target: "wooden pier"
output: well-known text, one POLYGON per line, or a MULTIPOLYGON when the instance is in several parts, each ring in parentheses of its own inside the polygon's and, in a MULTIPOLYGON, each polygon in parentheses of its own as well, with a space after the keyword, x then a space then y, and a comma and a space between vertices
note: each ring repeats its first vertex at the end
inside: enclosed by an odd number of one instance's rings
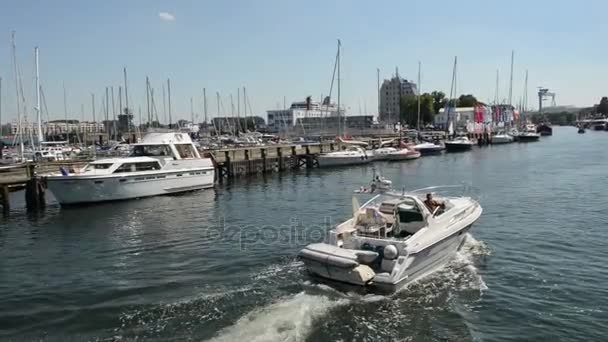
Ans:
POLYGON ((268 146, 259 146, 236 148, 222 149, 204 152, 205 155, 211 157, 215 163, 217 181, 221 183, 226 179, 269 172, 279 172, 291 169, 298 169, 318 167, 317 157, 319 154, 338 150, 340 148, 338 143, 328 142, 327 143, 299 144, 268 146))
MULTIPOLYGON (((230 179, 256 174, 304 169, 311 169, 319 166, 317 158, 320 154, 340 150, 344 144, 337 142, 330 141, 319 143, 311 143, 238 147, 209 150, 202 150, 201 154, 212 159, 215 167, 216 183, 222 183, 230 179)), ((45 206, 45 199, 46 185, 42 176, 59 172, 60 167, 65 167, 71 172, 84 166, 88 161, 83 159, 76 161, 66 161, 31 163, 9 167, 0 168, 0 203, 6 216, 10 209, 10 192, 25 189, 25 198, 27 209, 36 210, 45 206)), ((372 145, 377 141, 366 140, 372 145)))

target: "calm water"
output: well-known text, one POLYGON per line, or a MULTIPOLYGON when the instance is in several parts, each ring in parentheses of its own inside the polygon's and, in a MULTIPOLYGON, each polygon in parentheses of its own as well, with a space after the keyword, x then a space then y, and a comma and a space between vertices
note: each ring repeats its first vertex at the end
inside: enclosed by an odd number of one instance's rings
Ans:
POLYGON ((447 268, 391 296, 336 291, 309 278, 294 256, 302 245, 322 238, 329 225, 350 217, 352 190, 372 179, 372 166, 367 166, 250 178, 212 190, 171 197, 162 197, 63 210, 52 204, 43 214, 29 215, 19 208, 0 223, 0 340, 88 341, 141 340, 291 341, 358 340, 450 341, 569 340, 603 341, 608 335, 608 270, 606 264, 608 183, 607 132, 590 132, 578 136, 575 128, 555 128, 555 135, 536 143, 475 148, 474 152, 422 158, 412 162, 376 164, 386 177, 409 188, 465 182, 474 186, 485 210, 462 250, 447 268))

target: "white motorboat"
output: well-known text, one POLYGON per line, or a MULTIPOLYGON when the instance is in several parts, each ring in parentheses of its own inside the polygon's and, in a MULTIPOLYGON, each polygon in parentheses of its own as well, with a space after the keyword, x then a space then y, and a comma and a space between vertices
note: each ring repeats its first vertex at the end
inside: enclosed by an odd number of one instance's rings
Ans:
POLYGON ((537 141, 539 140, 541 135, 539 135, 541 134, 536 132, 536 126, 532 124, 527 124, 524 131, 519 133, 518 137, 518 141, 521 142, 530 142, 537 141))
POLYGON ((514 137, 508 134, 507 134, 503 131, 499 131, 496 135, 492 136, 491 140, 492 144, 505 144, 514 142, 514 137))
POLYGON ((422 154, 418 151, 405 148, 403 148, 388 154, 388 160, 393 161, 410 160, 419 158, 422 154))
POLYGON ((368 157, 366 153, 362 148, 354 146, 344 146, 344 150, 322 154, 317 157, 318 162, 320 167, 326 167, 337 166, 350 165, 365 164, 370 162, 371 158, 368 157))
POLYGON ((357 200, 353 197, 353 217, 330 231, 327 242, 310 244, 300 251, 298 255, 311 274, 336 281, 388 291, 394 291, 409 283, 432 273, 446 264, 463 243, 467 232, 482 213, 482 207, 471 197, 459 196, 455 197, 435 195, 435 200, 441 201, 444 205, 431 213, 424 202, 425 194, 438 190, 438 187, 417 190, 403 193, 389 192, 377 195, 360 207, 357 200))
POLYGON ((421 143, 413 146, 412 148, 417 151, 420 152, 422 156, 434 154, 439 154, 445 149, 444 146, 438 145, 433 143, 425 142, 426 143, 421 143))
POLYGON ((445 147, 447 152, 458 152, 467 151, 471 150, 474 144, 468 137, 464 136, 459 136, 455 138, 454 139, 445 141, 445 147))
POLYGON ((87 164, 81 172, 69 173, 63 168, 60 174, 45 177, 49 189, 60 204, 64 205, 129 199, 175 193, 212 187, 214 183, 214 167, 210 158, 202 158, 187 133, 148 133, 141 142, 133 145, 132 154, 128 157, 108 159, 101 159, 87 164))
POLYGON ((399 150, 393 147, 382 147, 380 148, 369 151, 370 154, 373 159, 373 160, 377 161, 382 160, 388 160, 391 153, 395 153, 399 150))

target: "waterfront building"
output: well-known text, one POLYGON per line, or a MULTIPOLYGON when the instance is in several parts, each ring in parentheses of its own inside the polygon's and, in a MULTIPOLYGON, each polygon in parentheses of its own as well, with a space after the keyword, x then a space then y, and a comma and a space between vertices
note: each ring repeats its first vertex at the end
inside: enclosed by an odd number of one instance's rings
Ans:
POLYGON ((268 110, 267 115, 268 129, 276 131, 293 128, 295 126, 304 127, 304 129, 325 127, 337 124, 339 116, 343 118, 345 114, 345 111, 342 107, 339 112, 336 104, 330 102, 329 96, 322 103, 313 101, 308 97, 306 101, 298 102, 293 102, 290 107, 286 109, 268 110))
POLYGON ((400 98, 407 95, 418 95, 418 91, 416 83, 400 77, 397 69, 396 74, 393 78, 384 80, 380 89, 380 106, 379 121, 381 122, 394 123, 399 121, 400 109, 400 98))

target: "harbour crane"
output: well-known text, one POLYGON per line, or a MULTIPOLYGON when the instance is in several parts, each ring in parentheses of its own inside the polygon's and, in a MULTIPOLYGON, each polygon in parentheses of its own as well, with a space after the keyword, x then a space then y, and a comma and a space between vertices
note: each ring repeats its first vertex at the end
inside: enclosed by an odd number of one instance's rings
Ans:
POLYGON ((556 94, 555 92, 549 92, 549 89, 547 88, 542 87, 538 87, 539 109, 539 113, 542 113, 543 101, 549 98, 551 98, 551 106, 556 106, 555 98, 556 94))

